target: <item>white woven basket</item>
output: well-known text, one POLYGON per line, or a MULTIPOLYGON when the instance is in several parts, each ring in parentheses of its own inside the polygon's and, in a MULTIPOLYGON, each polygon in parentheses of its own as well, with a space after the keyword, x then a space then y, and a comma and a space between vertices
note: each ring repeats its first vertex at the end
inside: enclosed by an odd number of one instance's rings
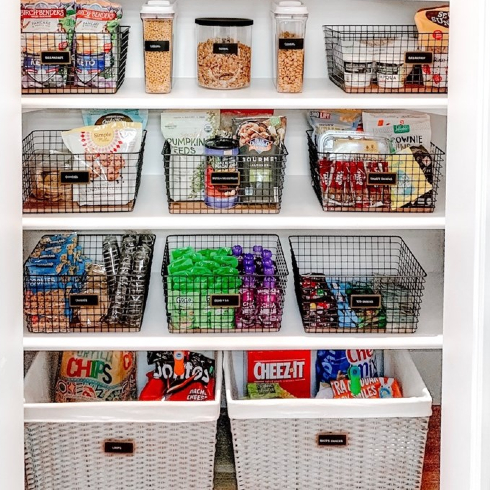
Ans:
POLYGON ((143 490, 147 489, 170 490, 185 490, 189 489, 212 490, 213 482, 217 419, 220 409, 222 374, 222 355, 217 353, 216 387, 215 402, 107 402, 58 404, 50 403, 53 372, 53 357, 47 353, 39 353, 25 379, 25 451, 27 490, 143 490), (128 441, 133 451, 129 454, 118 454, 105 451, 128 441))
POLYGON ((243 359, 240 353, 225 353, 225 374, 226 396, 232 430, 238 486, 239 490, 402 490, 420 490, 427 432, 432 400, 407 351, 385 351, 385 375, 397 377, 401 384, 405 399, 366 400, 360 399, 348 400, 285 399, 281 400, 242 400, 244 385, 241 370, 243 359), (317 439, 321 435, 331 437, 346 436, 347 444, 343 446, 320 446, 317 439))

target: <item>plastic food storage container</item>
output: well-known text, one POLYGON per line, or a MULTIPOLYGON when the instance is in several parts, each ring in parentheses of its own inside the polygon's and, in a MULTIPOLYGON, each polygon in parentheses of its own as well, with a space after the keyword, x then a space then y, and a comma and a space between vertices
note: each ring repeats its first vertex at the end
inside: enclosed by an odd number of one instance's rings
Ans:
POLYGON ((299 1, 280 1, 272 3, 271 9, 273 30, 273 46, 274 60, 273 67, 275 84, 278 92, 283 93, 297 93, 302 92, 304 71, 304 42, 308 12, 306 7, 299 1))
POLYGON ((251 70, 251 39, 253 20, 241 18, 197 18, 195 21, 197 25, 197 66, 198 82, 200 86, 213 89, 236 89, 250 86, 251 70))
POLYGON ((147 93, 170 93, 172 84, 173 52, 173 24, 175 16, 175 10, 173 2, 166 0, 149 0, 142 8, 140 13, 143 25, 143 42, 145 74, 145 88, 147 93))

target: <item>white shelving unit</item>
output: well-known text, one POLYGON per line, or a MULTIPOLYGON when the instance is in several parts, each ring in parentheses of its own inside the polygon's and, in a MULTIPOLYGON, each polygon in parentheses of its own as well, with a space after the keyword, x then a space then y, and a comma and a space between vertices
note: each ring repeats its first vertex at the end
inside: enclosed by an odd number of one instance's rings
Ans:
POLYGON ((123 0, 126 23, 131 26, 127 79, 118 94, 111 96, 22 96, 19 90, 18 2, 7 0, 2 14, 7 23, 0 29, 2 77, 4 123, 0 130, 4 158, 0 214, 5 236, 0 243, 0 253, 5 261, 0 288, 0 387, 4 395, 0 403, 0 489, 21 490, 23 486, 22 350, 105 349, 253 349, 353 347, 430 349, 435 355, 442 348, 443 360, 442 490, 475 490, 488 487, 482 483, 482 441, 479 435, 483 424, 482 374, 484 353, 478 342, 483 338, 484 253, 486 172, 488 151, 484 143, 490 117, 489 98, 490 46, 485 34, 490 16, 485 0, 451 0, 450 95, 410 95, 396 94, 348 95, 327 81, 321 24, 410 24, 415 10, 432 2, 369 0, 304 0, 311 12, 308 24, 306 83, 303 95, 276 94, 271 83, 268 1, 250 0, 246 3, 233 0, 179 0, 175 88, 168 96, 151 96, 143 93, 139 10, 141 1, 123 0), (288 233, 325 233, 392 234, 404 236, 429 274, 418 332, 410 335, 304 335, 292 290, 289 286, 283 331, 277 334, 249 334, 178 335, 167 333, 159 268, 165 234, 194 232, 225 230, 251 230, 277 232, 284 239, 288 233), (34 129, 72 127, 80 108, 117 108, 121 107, 154 109, 275 108, 289 115, 288 146, 290 154, 281 214, 264 216, 208 215, 171 215, 167 211, 160 154, 161 142, 156 111, 152 112, 140 196, 133 213, 49 215, 21 215, 21 113, 24 134, 34 129), (430 112, 437 122, 436 145, 444 145, 446 115, 448 119, 447 163, 435 214, 408 215, 322 212, 308 183, 304 131, 306 125, 298 116, 300 109, 331 108, 415 109, 430 112), (136 334, 58 335, 22 334, 22 233, 27 243, 46 230, 99 230, 154 229, 158 236, 149 300, 142 331, 136 334), (227 92, 205 91, 195 83, 193 17, 212 15, 254 17, 253 82, 249 89, 227 92))

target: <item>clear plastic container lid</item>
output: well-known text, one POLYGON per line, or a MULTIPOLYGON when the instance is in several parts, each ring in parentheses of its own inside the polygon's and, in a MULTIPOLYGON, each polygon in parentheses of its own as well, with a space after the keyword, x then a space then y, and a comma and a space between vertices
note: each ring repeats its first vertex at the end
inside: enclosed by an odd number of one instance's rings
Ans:
POLYGON ((158 15, 167 16, 171 16, 175 15, 175 1, 169 0, 148 0, 146 4, 143 5, 140 13, 142 17, 147 15, 152 16, 160 16, 158 15))
POLYGON ((302 2, 298 0, 277 0, 272 2, 271 9, 272 13, 278 15, 308 15, 308 10, 306 6, 302 2))

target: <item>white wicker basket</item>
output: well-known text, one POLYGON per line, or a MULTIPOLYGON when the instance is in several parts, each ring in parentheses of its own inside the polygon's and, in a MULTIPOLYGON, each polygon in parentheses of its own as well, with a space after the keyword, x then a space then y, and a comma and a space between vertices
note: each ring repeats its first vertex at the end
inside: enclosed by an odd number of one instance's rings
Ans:
POLYGON ((222 355, 217 353, 217 371, 215 402, 114 402, 58 404, 50 403, 54 361, 53 356, 47 353, 38 353, 25 379, 25 451, 27 490, 144 490, 148 489, 169 490, 211 490, 213 486, 214 463, 217 421, 220 410, 222 375, 222 355), (118 449, 125 442, 129 442, 133 453, 123 454, 109 452, 118 449))
POLYGON ((284 399, 280 400, 241 400, 244 388, 242 368, 243 364, 243 353, 225 353, 225 381, 227 402, 233 437, 236 471, 239 490, 351 490, 420 490, 427 432, 432 400, 408 353, 404 351, 385 351, 385 375, 396 377, 401 384, 405 399, 349 400, 284 399), (334 441, 346 436, 347 444, 334 447, 318 445, 319 435, 334 441))

